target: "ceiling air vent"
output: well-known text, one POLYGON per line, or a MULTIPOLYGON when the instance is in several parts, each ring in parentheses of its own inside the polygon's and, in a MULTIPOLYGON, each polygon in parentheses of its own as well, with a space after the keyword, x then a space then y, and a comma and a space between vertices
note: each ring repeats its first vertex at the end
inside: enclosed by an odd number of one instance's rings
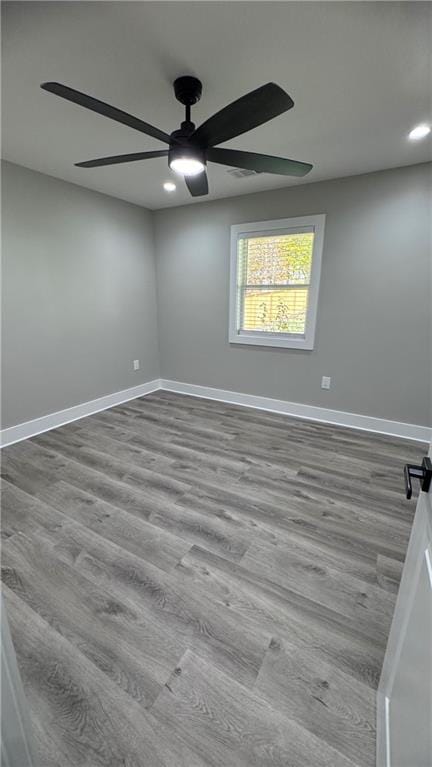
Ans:
POLYGON ((258 175, 259 174, 255 171, 247 169, 232 168, 232 169, 227 170, 227 173, 231 176, 235 178, 243 178, 251 176, 258 175))

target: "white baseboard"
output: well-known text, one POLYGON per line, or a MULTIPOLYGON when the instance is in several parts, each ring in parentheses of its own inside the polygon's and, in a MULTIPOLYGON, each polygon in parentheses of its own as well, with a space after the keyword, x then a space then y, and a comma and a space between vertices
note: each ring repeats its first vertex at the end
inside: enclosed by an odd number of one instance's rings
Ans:
POLYGON ((265 397, 236 392, 164 379, 155 380, 111 394, 29 421, 5 429, 0 432, 0 446, 5 447, 49 430, 161 389, 187 395, 200 397, 300 418, 383 434, 396 437, 429 443, 432 439, 432 430, 428 427, 383 419, 265 397))
POLYGON ((2 448, 7 446, 68 423, 150 393, 160 388, 160 379, 155 380, 123 390, 53 413, 5 429, 0 432, 0 442, 2 448))
POLYGON ((225 390, 164 379, 161 379, 160 384, 162 389, 182 394, 210 399, 305 419, 392 436, 429 443, 432 439, 432 429, 428 427, 335 410, 309 405, 225 390))

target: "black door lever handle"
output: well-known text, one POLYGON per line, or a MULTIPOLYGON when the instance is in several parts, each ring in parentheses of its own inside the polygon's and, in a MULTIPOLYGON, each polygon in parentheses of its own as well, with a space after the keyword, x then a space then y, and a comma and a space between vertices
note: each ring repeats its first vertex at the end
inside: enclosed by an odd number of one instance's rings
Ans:
POLYGON ((406 464, 404 468, 405 487, 406 497, 409 500, 412 496, 412 479, 419 479, 422 491, 427 492, 429 491, 432 481, 432 463, 430 458, 427 456, 423 458, 421 466, 418 465, 406 464))

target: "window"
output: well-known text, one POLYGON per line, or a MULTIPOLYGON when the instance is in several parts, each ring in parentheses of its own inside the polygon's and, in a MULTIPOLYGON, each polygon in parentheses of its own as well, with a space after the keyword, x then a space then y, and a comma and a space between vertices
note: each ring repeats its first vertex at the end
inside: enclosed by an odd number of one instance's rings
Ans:
POLYGON ((312 349, 314 341, 325 218, 325 214, 312 216, 231 226, 230 326, 229 339, 230 343, 253 344, 291 348, 312 349))

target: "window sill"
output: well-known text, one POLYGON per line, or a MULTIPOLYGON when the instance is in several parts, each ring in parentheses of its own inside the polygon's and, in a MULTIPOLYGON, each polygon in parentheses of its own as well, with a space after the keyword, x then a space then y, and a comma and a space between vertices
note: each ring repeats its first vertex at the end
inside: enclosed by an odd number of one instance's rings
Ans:
POLYGON ((285 336, 279 337, 270 334, 264 335, 241 333, 230 334, 229 339, 229 344, 254 345, 278 348, 313 350, 314 346, 314 338, 298 337, 299 338, 285 336))

